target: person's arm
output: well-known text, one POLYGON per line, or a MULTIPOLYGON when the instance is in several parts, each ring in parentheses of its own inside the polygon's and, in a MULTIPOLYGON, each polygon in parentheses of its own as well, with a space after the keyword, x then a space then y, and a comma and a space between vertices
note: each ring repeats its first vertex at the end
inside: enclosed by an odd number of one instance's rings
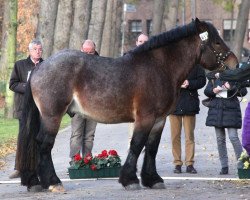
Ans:
POLYGON ((207 85, 204 91, 204 94, 208 97, 213 98, 217 95, 213 92, 213 84, 211 80, 210 80, 207 85))
POLYGON ((10 78, 9 85, 9 89, 13 91, 14 92, 18 93, 22 93, 22 95, 25 91, 26 86, 26 82, 22 82, 20 79, 20 71, 19 73, 18 68, 16 64, 15 64, 10 78))
POLYGON ((188 89, 195 90, 196 90, 200 89, 206 85, 206 78, 204 69, 203 69, 200 67, 198 67, 197 74, 197 78, 192 80, 189 80, 188 78, 189 84, 188 89))
POLYGON ((206 75, 208 79, 213 79, 218 78, 225 81, 241 81, 239 82, 245 81, 250 79, 250 62, 243 64, 241 68, 239 68, 232 70, 227 70, 218 73, 214 72, 209 73, 206 75))

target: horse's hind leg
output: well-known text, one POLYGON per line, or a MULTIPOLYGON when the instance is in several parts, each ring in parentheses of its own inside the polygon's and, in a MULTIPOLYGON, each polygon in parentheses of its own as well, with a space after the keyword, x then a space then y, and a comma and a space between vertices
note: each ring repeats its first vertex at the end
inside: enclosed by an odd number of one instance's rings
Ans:
POLYGON ((157 119, 151 131, 150 132, 148 139, 146 143, 146 147, 145 152, 143 165, 141 173, 141 181, 143 186, 157 189, 161 189, 165 188, 164 182, 163 180, 158 174, 156 170, 156 160, 155 160, 159 145, 163 129, 165 124, 166 118, 160 118, 162 119, 157 119))
POLYGON ((139 120, 135 121, 135 124, 134 131, 130 146, 129 152, 126 160, 121 170, 120 174, 119 181, 125 188, 129 190, 140 189, 139 180, 137 177, 136 172, 137 171, 136 167, 138 158, 148 138, 149 133, 154 123, 154 118, 152 117, 146 117, 141 120, 139 120))
POLYGON ((47 189, 51 186, 54 191, 58 190, 59 191, 64 191, 60 180, 56 175, 52 159, 51 152, 52 149, 54 145, 56 135, 59 129, 59 121, 58 123, 60 117, 53 117, 55 118, 51 118, 48 120, 42 120, 41 127, 40 131, 36 139, 37 139, 39 148, 40 158, 38 168, 38 174, 40 178, 41 184, 43 188, 47 189))

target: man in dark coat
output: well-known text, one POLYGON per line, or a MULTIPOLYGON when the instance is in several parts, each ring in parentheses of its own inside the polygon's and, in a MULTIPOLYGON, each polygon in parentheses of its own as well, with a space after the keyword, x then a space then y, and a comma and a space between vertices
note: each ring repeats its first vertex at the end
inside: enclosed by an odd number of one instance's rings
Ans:
MULTIPOLYGON (((9 85, 9 89, 13 91, 14 93, 14 118, 18 119, 19 121, 19 129, 20 129, 22 106, 24 99, 24 95, 27 82, 30 76, 31 71, 40 63, 43 61, 42 56, 42 46, 41 42, 37 40, 34 40, 30 42, 28 50, 29 50, 29 56, 25 59, 17 61, 14 66, 10 79, 9 85)), ((13 174, 11 174, 9 178, 17 178, 21 175, 20 174, 18 169, 16 169, 16 164, 15 165, 15 170, 13 174)), ((16 156, 16 161, 17 163, 18 158, 16 156)), ((18 152, 18 148, 17 146, 17 150, 18 152)))
POLYGON ((176 107, 175 111, 169 116, 171 132, 172 147, 172 151, 174 159, 174 164, 175 166, 174 173, 180 173, 182 172, 181 168, 183 164, 181 157, 181 130, 183 124, 185 135, 185 158, 186 172, 194 174, 197 173, 196 169, 193 167, 195 150, 194 133, 196 117, 196 114, 198 114, 200 109, 199 106, 198 89, 202 88, 206 83, 205 71, 199 66, 195 66, 193 70, 190 73, 188 77, 184 82, 181 87, 180 96, 178 101, 176 107))

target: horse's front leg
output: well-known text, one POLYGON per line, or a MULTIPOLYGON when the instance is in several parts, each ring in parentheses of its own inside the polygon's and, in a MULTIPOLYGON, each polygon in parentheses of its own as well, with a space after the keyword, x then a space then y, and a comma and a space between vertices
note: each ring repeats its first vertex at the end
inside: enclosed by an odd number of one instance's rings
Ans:
POLYGON ((137 169, 136 167, 138 158, 148 138, 149 133, 152 128, 155 119, 152 117, 141 117, 141 120, 136 120, 134 124, 134 130, 132 140, 131 140, 129 152, 126 160, 121 170, 120 174, 119 181, 125 188, 126 189, 131 190, 140 189, 139 180, 137 177, 136 173, 137 169))
POLYGON ((156 156, 158 149, 163 129, 165 124, 166 118, 164 117, 165 118, 161 118, 157 119, 151 131, 150 132, 148 139, 146 143, 146 147, 145 152, 143 165, 141 173, 141 180, 143 186, 155 189, 164 189, 165 187, 163 179, 159 176, 156 170, 156 156))
POLYGON ((54 145, 55 139, 57 132, 55 127, 55 131, 48 131, 46 128, 45 124, 42 123, 42 126, 40 131, 37 137, 37 140, 39 144, 39 148, 40 158, 38 166, 38 173, 41 183, 41 184, 44 189, 48 189, 52 191, 53 192, 60 192, 64 191, 64 189, 60 180, 56 175, 52 159, 51 152, 52 149, 54 145))

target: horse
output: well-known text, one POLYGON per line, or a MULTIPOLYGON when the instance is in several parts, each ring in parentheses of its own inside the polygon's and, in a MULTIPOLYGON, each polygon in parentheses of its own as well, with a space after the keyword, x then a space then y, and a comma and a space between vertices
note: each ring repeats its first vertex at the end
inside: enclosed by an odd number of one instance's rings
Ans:
POLYGON ((127 157, 120 171, 119 182, 128 190, 140 189, 142 185, 149 188, 156 189, 165 188, 164 182, 157 172, 156 165, 156 157, 160 140, 167 115, 173 111, 180 91, 181 85, 195 65, 199 64, 204 68, 210 70, 222 70, 227 67, 231 68, 238 63, 237 59, 219 35, 213 24, 196 19, 186 25, 177 27, 171 30, 152 37, 149 41, 118 58, 112 58, 85 54, 76 50, 63 50, 51 56, 34 69, 27 84, 20 133, 18 141, 17 164, 21 174, 21 184, 27 187, 28 191, 35 189, 48 189, 53 188, 57 191, 64 191, 63 186, 55 171, 51 153, 62 118, 66 112, 79 113, 98 122, 109 124, 128 122, 134 122, 133 135, 127 157), (141 184, 136 174, 138 157, 145 146, 145 153, 141 173, 141 184))

